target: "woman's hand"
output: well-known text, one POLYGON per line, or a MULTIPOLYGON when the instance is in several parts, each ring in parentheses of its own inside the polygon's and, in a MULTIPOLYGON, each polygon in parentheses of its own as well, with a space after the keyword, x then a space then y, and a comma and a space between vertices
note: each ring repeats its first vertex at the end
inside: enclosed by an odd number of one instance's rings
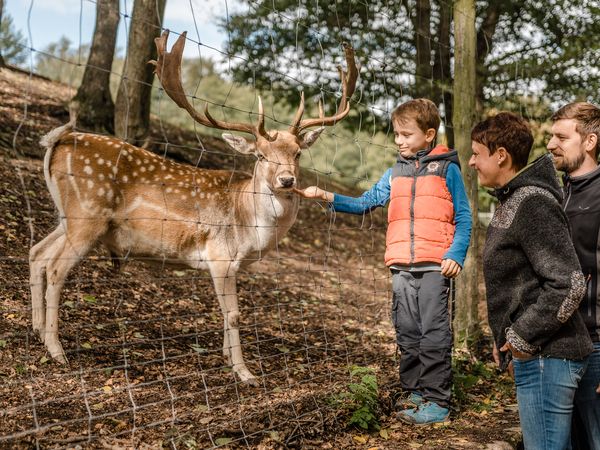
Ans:
POLYGON ((493 344, 493 348, 492 353, 494 361, 499 368, 501 363, 500 358, 500 354, 497 347, 495 341, 493 344))
POLYGON ((521 352, 517 350, 508 342, 506 342, 500 350, 501 351, 508 351, 512 354, 513 358, 521 359, 528 359, 533 357, 534 355, 529 353, 521 352))
POLYGON ((298 195, 305 198, 310 199, 323 200, 329 202, 333 202, 334 198, 334 194, 328 191, 322 189, 316 186, 310 186, 303 189, 293 188, 293 191, 298 195))

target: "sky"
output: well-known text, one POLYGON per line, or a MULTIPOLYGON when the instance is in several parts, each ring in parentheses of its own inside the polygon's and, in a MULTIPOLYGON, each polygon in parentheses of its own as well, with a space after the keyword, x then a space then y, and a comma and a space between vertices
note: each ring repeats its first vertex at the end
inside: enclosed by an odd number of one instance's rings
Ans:
MULTIPOLYGON (((5 13, 12 17, 15 28, 21 31, 27 40, 29 46, 36 50, 42 50, 51 43, 56 42, 64 35, 72 42, 74 47, 91 42, 95 22, 96 0, 5 0, 5 13)), ((167 0, 163 27, 179 32, 188 30, 188 37, 204 45, 195 47, 188 40, 184 56, 193 57, 200 55, 220 59, 217 50, 222 50, 226 39, 224 32, 217 27, 218 19, 226 17, 227 11, 230 13, 243 10, 240 0, 167 0)), ((117 46, 122 54, 126 46, 126 22, 121 15, 119 26, 117 46)), ((132 14, 133 0, 120 0, 122 13, 132 14)), ((170 42, 175 42, 173 36, 170 42)))

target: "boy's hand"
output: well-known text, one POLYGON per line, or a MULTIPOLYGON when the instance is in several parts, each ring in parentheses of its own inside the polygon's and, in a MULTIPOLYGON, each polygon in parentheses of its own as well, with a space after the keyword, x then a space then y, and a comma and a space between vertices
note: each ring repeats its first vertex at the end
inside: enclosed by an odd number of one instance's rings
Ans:
POLYGON ((293 191, 297 194, 303 197, 308 199, 312 199, 323 200, 329 202, 333 202, 334 198, 333 193, 327 191, 320 188, 316 186, 310 186, 304 189, 293 188, 293 191))
POLYGON ((441 274, 448 278, 454 278, 460 273, 462 269, 460 265, 456 261, 449 259, 444 259, 441 263, 441 274))

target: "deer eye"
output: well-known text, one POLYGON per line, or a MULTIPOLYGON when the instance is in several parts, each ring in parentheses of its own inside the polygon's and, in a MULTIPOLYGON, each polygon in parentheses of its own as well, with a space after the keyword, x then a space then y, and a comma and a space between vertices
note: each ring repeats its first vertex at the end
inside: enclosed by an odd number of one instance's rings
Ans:
POLYGON ((257 153, 257 157, 259 161, 263 161, 266 160, 265 156, 260 153, 257 153))
POLYGON ((295 155, 295 160, 299 160, 301 155, 301 152, 297 152, 295 155))

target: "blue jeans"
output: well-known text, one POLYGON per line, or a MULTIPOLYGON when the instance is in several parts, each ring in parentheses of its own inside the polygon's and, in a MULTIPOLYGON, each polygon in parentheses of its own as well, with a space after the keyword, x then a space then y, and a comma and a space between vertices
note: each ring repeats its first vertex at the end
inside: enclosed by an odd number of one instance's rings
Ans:
POLYGON ((536 357, 526 360, 513 359, 515 380, 520 418, 525 450, 562 450, 570 448, 570 434, 575 392, 586 368, 587 360, 576 361, 545 357, 536 357))
POLYGON ((589 356, 587 369, 580 383, 575 395, 575 414, 578 416, 573 431, 576 444, 575 448, 596 450, 600 450, 600 394, 596 393, 596 389, 600 383, 600 342, 594 342, 594 352, 589 356))

